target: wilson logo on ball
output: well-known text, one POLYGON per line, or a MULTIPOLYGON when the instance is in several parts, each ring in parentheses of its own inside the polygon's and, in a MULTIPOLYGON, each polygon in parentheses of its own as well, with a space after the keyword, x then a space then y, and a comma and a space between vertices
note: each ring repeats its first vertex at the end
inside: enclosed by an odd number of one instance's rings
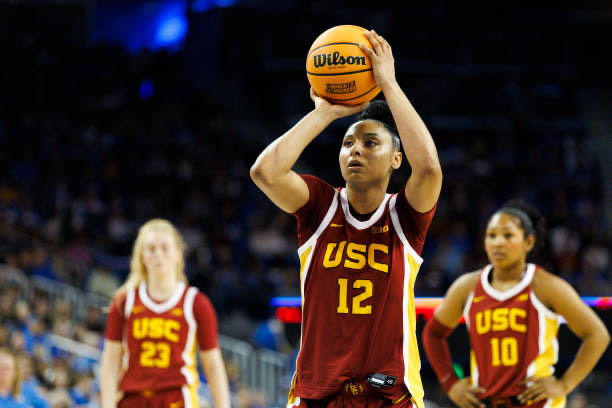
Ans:
POLYGON ((356 88, 355 81, 352 81, 347 83, 333 84, 326 84, 326 92, 329 94, 344 94, 354 92, 356 91, 356 88))
POLYGON ((363 56, 351 56, 345 57, 340 55, 337 51, 332 54, 318 54, 313 56, 313 60, 315 68, 319 68, 328 65, 328 66, 343 65, 366 65, 366 58, 363 56))

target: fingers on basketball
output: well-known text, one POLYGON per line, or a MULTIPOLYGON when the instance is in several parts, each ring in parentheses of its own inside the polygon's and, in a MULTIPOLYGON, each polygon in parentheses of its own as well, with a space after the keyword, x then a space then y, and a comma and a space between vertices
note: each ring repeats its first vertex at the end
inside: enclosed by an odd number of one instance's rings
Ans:
POLYGON ((359 46, 362 51, 369 57, 371 58, 376 55, 375 54, 373 50, 373 49, 362 43, 360 43, 359 46))
POLYGON ((372 45, 377 54, 379 53, 383 46, 382 37, 377 34, 374 30, 373 30, 369 32, 369 38, 372 45))

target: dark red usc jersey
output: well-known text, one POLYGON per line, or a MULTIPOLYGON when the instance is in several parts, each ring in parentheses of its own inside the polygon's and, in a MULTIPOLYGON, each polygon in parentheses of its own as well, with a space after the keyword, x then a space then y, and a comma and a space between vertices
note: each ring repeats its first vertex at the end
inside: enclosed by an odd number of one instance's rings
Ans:
MULTIPOLYGON (((529 376, 548 376, 553 374, 558 352, 557 333, 561 317, 550 310, 537 299, 531 287, 531 281, 538 267, 533 264, 528 264, 522 280, 512 288, 502 292, 493 288, 489 281, 493 268, 489 265, 482 270, 479 281, 467 300, 464 312, 471 344, 471 378, 473 385, 482 387, 486 390, 479 398, 501 398, 519 395, 526 387, 518 384, 529 376)), ((540 402, 529 406, 550 408, 565 407, 565 398, 540 402)))
POLYGON ((179 282, 175 291, 171 297, 162 303, 155 302, 148 296, 145 281, 136 288, 129 289, 121 296, 113 299, 107 323, 106 338, 122 342, 123 348, 122 372, 119 389, 125 393, 176 388, 182 388, 186 400, 195 401, 194 396, 199 380, 196 368, 196 347, 206 350, 217 346, 217 328, 214 310, 208 298, 193 287, 188 287, 184 282, 179 282))
POLYGON ((294 384, 290 394, 289 405, 299 405, 300 398, 321 399, 339 390, 346 380, 361 381, 366 375, 379 372, 397 377, 396 386, 381 390, 385 397, 396 400, 410 392, 415 405, 422 408, 423 390, 419 374, 420 362, 415 331, 414 282, 422 260, 417 251, 421 252, 424 236, 435 210, 422 214, 410 208, 404 194, 387 194, 377 210, 365 221, 358 220, 351 213, 345 189, 335 189, 315 177, 303 176, 309 186, 310 202, 297 213, 302 301, 302 337, 294 384))

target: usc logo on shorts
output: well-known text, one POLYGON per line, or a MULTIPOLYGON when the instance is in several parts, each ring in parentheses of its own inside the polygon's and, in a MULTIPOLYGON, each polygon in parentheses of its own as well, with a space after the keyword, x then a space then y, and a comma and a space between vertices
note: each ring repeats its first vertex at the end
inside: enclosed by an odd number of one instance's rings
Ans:
POLYGON ((384 263, 376 262, 377 252, 381 252, 385 254, 389 254, 389 249, 387 245, 374 243, 368 245, 353 243, 352 242, 347 244, 345 240, 339 243, 328 243, 323 262, 323 267, 328 268, 334 268, 340 265, 344 259, 343 267, 353 269, 363 269, 367 265, 376 270, 386 273, 389 271, 389 266, 384 263))
POLYGON ((359 384, 347 383, 344 388, 344 392, 354 395, 358 395, 363 392, 364 392, 364 388, 363 385, 359 384))

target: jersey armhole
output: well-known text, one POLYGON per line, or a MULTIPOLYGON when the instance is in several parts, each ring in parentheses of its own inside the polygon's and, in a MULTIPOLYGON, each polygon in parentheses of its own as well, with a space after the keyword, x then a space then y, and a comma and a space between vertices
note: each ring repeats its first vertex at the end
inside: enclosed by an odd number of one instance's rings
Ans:
POLYGON ((396 205, 398 194, 394 194, 389 201, 389 207, 391 219, 395 230, 402 243, 416 262, 420 265, 422 264, 423 260, 410 244, 402 228, 398 215, 396 205))
POLYGON ((316 230, 298 249, 298 254, 302 254, 305 250, 313 244, 328 226, 336 212, 338 205, 338 189, 333 189, 335 190, 333 198, 330 206, 321 223, 316 230))
POLYGON ((466 325, 469 330, 470 324, 469 315, 469 311, 471 306, 474 295, 475 289, 474 288, 469 294, 463 309, 462 313, 466 323, 466 325))
POLYGON ((469 277, 475 281, 473 286, 470 290, 466 299, 463 309, 462 314, 465 320, 467 326, 469 330, 470 321, 469 320, 469 311, 471 307, 475 293, 479 285, 482 272, 482 269, 478 271, 468 272, 468 274, 475 274, 469 277))

